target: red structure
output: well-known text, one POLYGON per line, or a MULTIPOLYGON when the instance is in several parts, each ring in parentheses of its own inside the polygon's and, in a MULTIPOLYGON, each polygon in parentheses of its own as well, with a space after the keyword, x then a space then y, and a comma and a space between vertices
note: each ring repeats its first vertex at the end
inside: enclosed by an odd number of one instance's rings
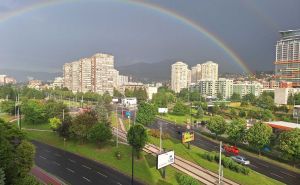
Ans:
POLYGON ((224 145, 223 144, 223 148, 225 152, 229 154, 238 155, 239 153, 239 151, 237 147, 236 146, 224 145))

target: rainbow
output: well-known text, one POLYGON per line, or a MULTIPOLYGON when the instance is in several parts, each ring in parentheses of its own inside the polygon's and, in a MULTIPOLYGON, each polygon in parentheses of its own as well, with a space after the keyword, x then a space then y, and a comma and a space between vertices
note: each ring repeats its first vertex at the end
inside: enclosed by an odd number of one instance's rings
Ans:
MULTIPOLYGON (((124 3, 131 5, 137 6, 148 9, 169 17, 173 18, 181 23, 186 25, 190 27, 198 32, 202 34, 209 39, 224 51, 227 55, 231 57, 235 63, 239 65, 243 70, 243 71, 252 75, 251 71, 245 62, 229 47, 219 38, 215 35, 199 24, 190 19, 187 18, 179 14, 178 13, 157 5, 158 4, 152 4, 147 2, 135 0, 116 0, 117 2, 124 3)), ((15 10, 1 16, 0 17, 0 23, 7 21, 12 18, 23 14, 35 10, 61 4, 77 2, 81 0, 45 0, 47 1, 42 1, 15 10)))

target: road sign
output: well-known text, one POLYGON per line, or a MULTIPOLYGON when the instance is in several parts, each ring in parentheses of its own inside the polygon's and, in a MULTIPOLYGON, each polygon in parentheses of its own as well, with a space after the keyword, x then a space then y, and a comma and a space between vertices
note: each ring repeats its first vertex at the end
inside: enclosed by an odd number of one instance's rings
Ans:
POLYGON ((131 112, 130 111, 126 111, 125 115, 128 117, 132 116, 131 115, 131 112))
POLYGON ((194 132, 188 132, 190 131, 186 132, 183 132, 182 135, 182 143, 184 143, 189 142, 194 140, 194 132))
POLYGON ((170 152, 163 153, 158 155, 157 158, 157 169, 159 169, 169 165, 175 162, 175 155, 174 151, 168 151, 170 152))

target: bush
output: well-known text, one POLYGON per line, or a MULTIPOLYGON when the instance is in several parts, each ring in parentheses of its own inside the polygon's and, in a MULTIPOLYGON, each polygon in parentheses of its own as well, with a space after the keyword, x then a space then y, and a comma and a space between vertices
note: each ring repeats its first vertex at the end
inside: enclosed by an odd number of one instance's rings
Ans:
MULTIPOLYGON (((160 130, 158 129, 150 129, 149 131, 149 135, 150 135, 156 138, 160 138, 160 130)), ((171 136, 167 133, 164 133, 163 131, 162 135, 162 139, 169 139, 170 137, 171 136)))
POLYGON ((198 181, 191 177, 187 175, 180 175, 178 179, 178 181, 179 185, 199 185, 198 181))
POLYGON ((229 168, 229 167, 233 161, 231 158, 227 157, 226 157, 222 159, 222 163, 225 168, 229 168))

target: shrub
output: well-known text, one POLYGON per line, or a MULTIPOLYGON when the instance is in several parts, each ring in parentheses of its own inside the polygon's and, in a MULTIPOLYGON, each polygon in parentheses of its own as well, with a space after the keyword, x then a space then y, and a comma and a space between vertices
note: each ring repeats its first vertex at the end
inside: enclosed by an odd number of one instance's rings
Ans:
POLYGON ((229 167, 233 161, 232 160, 231 158, 227 157, 226 157, 222 159, 222 163, 225 168, 229 168, 229 167))
POLYGON ((199 185, 198 181, 191 177, 187 175, 180 175, 178 179, 178 181, 179 185, 199 185))
MULTIPOLYGON (((160 138, 160 130, 158 129, 150 129, 149 131, 149 135, 150 135, 156 138, 160 138)), ((171 136, 167 133, 164 133, 163 131, 162 135, 162 139, 169 139, 170 137, 171 136)))
POLYGON ((210 152, 208 155, 208 160, 210 161, 214 161, 215 159, 215 152, 210 152))

